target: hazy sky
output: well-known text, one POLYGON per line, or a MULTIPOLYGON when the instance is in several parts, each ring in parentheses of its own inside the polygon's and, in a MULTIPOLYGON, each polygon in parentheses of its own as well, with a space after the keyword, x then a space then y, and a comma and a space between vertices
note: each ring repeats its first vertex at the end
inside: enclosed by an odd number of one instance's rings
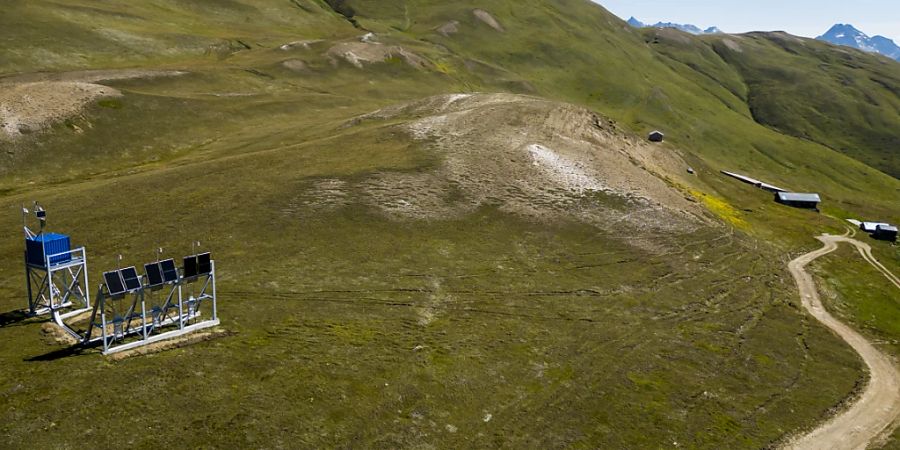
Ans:
POLYGON ((900 1, 896 0, 825 0, 821 1, 807 0, 593 0, 623 19, 633 16, 645 23, 670 22, 694 24, 704 29, 711 26, 717 26, 727 33, 738 33, 750 31, 785 31, 799 36, 814 37, 824 34, 835 23, 850 23, 870 36, 883 35, 900 44, 900 1))

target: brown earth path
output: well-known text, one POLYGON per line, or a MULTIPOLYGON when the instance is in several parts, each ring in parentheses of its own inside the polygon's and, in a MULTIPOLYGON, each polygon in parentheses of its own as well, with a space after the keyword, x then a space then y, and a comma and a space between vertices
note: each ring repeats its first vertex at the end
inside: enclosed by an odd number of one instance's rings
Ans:
POLYGON ((816 259, 835 251, 841 242, 853 245, 868 263, 874 266, 900 290, 900 280, 876 260, 869 245, 845 236, 824 235, 816 238, 824 243, 824 247, 799 257, 789 263, 789 269, 797 283, 801 294, 803 306, 817 319, 847 342, 862 358, 869 368, 870 379, 863 393, 849 408, 808 433, 789 442, 786 447, 790 449, 864 449, 875 439, 889 432, 895 427, 900 416, 900 374, 890 357, 880 351, 860 334, 828 313, 820 300, 813 278, 805 271, 805 267, 816 259))

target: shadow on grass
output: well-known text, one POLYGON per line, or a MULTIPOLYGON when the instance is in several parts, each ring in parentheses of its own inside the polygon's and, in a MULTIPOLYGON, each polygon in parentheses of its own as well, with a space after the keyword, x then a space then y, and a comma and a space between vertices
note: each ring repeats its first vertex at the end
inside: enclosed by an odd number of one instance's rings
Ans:
POLYGON ((32 317, 24 310, 15 310, 7 312, 4 313, 0 313, 0 328, 3 328, 16 325, 32 317))
POLYGON ((65 358, 83 356, 91 353, 95 345, 90 345, 86 346, 80 345, 76 345, 59 349, 44 354, 23 359, 27 362, 46 362, 59 360, 65 358))

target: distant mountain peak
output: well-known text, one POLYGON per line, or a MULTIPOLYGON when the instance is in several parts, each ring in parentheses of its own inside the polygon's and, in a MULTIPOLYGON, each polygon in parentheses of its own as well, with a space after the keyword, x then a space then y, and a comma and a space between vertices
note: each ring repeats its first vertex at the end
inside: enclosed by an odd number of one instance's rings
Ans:
POLYGON ((823 35, 816 38, 818 40, 828 42, 833 44, 851 47, 862 50, 867 52, 880 54, 896 60, 900 62, 900 46, 890 39, 882 36, 878 36, 870 37, 865 33, 859 30, 851 24, 835 24, 823 35))
POLYGON ((688 33, 697 35, 706 34, 717 34, 722 32, 719 28, 714 26, 706 29, 705 30, 695 25, 689 24, 681 24, 670 22, 657 22, 656 24, 650 25, 644 23, 632 16, 627 22, 631 26, 637 28, 645 28, 649 27, 656 28, 674 28, 688 33))
POLYGON ((851 24, 834 24, 826 34, 852 34, 850 35, 860 34, 864 35, 866 34, 856 28, 851 24))

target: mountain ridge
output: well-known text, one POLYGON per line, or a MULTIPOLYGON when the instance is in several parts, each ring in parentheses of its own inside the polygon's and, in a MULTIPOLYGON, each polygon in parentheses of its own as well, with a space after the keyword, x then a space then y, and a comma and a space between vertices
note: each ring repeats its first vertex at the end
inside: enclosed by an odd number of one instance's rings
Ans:
POLYGON ((824 34, 815 39, 837 45, 850 47, 865 51, 882 55, 895 60, 900 61, 900 47, 892 40, 884 36, 878 35, 871 37, 850 24, 836 24, 824 34))
POLYGON ((632 16, 626 22, 633 27, 638 28, 671 28, 680 30, 694 35, 713 34, 720 34, 724 32, 716 26, 712 26, 704 29, 692 24, 682 24, 671 22, 658 22, 652 25, 644 23, 632 16))

